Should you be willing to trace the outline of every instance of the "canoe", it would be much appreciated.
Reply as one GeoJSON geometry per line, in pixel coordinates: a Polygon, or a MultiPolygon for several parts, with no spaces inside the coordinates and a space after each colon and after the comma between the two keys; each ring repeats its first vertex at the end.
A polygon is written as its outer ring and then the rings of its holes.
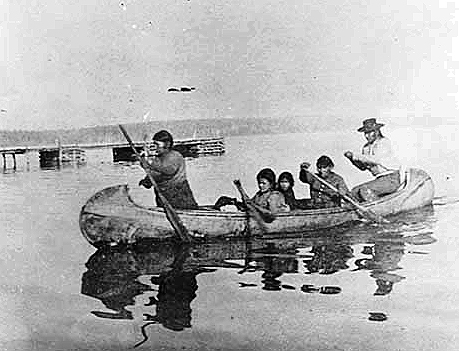
{"type": "MultiPolygon", "coordinates": [[[[174,238],[174,231],[162,208],[141,206],[133,201],[129,194],[129,187],[125,184],[113,186],[102,190],[91,197],[82,208],[80,214],[80,228],[87,241],[97,247],[104,244],[133,243],[141,239],[149,239],[162,240],[174,238]]],[[[323,209],[299,210],[278,214],[273,222],[266,223],[262,226],[253,219],[248,217],[246,213],[237,211],[231,212],[214,210],[204,207],[194,210],[177,210],[178,215],[191,235],[201,238],[215,238],[244,237],[251,235],[275,236],[302,233],[334,227],[362,219],[361,215],[356,209],[349,206],[323,209]]],[[[382,216],[392,215],[431,205],[434,194],[434,187],[432,179],[425,171],[413,168],[407,170],[405,180],[396,192],[371,202],[361,204],[364,208],[382,216]]]]}

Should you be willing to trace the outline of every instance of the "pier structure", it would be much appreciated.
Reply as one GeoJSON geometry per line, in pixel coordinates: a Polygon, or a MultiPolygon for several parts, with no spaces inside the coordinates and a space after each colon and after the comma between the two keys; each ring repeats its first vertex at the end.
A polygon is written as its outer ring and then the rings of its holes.
{"type": "MultiPolygon", "coordinates": [[[[216,156],[223,155],[225,152],[224,137],[216,137],[214,138],[191,139],[174,141],[173,149],[181,153],[184,157],[191,158],[202,156],[210,156],[212,155],[216,156]]],[[[130,146],[126,143],[112,146],[113,162],[132,162],[136,161],[136,157],[130,146]]],[[[134,145],[137,151],[139,152],[143,151],[145,144],[144,142],[135,142],[134,145]]]]}
{"type": "Polygon", "coordinates": [[[7,155],[11,155],[13,160],[13,170],[16,170],[17,166],[16,157],[16,155],[20,154],[24,154],[27,152],[27,148],[12,148],[10,149],[1,149],[0,152],[2,154],[3,162],[3,168],[5,171],[8,167],[7,166],[7,155]]]}
{"type": "MultiPolygon", "coordinates": [[[[59,167],[64,163],[84,164],[86,160],[85,150],[90,149],[104,149],[108,148],[112,149],[113,161],[116,162],[124,162],[122,161],[132,162],[136,161],[135,155],[128,143],[124,142],[106,143],[96,143],[72,145],[62,145],[57,139],[57,145],[49,146],[35,146],[7,148],[0,149],[3,159],[3,168],[7,169],[7,155],[11,155],[13,159],[13,169],[15,170],[17,165],[16,160],[16,155],[31,152],[38,152],[39,156],[39,163],[41,168],[54,167],[59,167]]],[[[193,158],[201,156],[219,156],[225,153],[224,137],[213,137],[211,138],[195,138],[175,141],[173,148],[181,153],[184,157],[193,158]]],[[[143,142],[134,142],[137,151],[141,152],[146,144],[143,142]]]]}
{"type": "Polygon", "coordinates": [[[86,161],[85,151],[81,147],[77,146],[63,146],[59,145],[58,147],[53,147],[41,148],[38,150],[39,156],[39,163],[41,168],[54,167],[58,167],[64,164],[72,163],[73,164],[84,164],[86,161]]]}

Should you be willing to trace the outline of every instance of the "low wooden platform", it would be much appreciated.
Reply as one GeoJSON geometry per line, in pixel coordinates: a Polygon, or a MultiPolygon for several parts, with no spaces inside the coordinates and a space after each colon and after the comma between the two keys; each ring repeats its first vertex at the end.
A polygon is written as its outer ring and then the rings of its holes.
{"type": "Polygon", "coordinates": [[[7,169],[7,160],[6,156],[11,154],[13,161],[13,168],[15,171],[17,167],[16,156],[16,155],[23,154],[27,153],[27,148],[6,148],[4,149],[0,149],[0,153],[2,154],[3,162],[3,169],[7,169]]]}
{"type": "MultiPolygon", "coordinates": [[[[174,144],[173,149],[179,151],[184,157],[191,158],[202,156],[216,155],[217,156],[225,153],[224,137],[219,137],[218,138],[192,139],[175,141],[174,144]]],[[[136,161],[136,157],[129,145],[127,144],[112,147],[113,161],[116,162],[132,162],[136,161]]],[[[143,150],[144,144],[143,142],[135,142],[136,151],[140,152],[143,150]]]]}
{"type": "Polygon", "coordinates": [[[79,163],[77,164],[85,163],[86,161],[85,151],[79,147],[71,146],[59,148],[59,147],[42,148],[38,150],[39,156],[39,163],[41,168],[54,167],[59,166],[63,163],[79,163]]]}

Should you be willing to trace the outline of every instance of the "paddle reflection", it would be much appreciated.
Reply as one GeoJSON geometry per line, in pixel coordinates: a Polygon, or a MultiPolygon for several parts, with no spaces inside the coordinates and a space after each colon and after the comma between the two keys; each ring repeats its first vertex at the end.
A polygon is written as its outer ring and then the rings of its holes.
{"type": "Polygon", "coordinates": [[[305,293],[338,294],[343,290],[338,286],[315,286],[309,283],[313,274],[332,275],[346,270],[351,276],[355,272],[367,271],[369,279],[374,279],[376,286],[374,295],[384,296],[391,293],[395,284],[404,280],[400,264],[404,254],[411,251],[406,249],[412,245],[430,244],[434,241],[427,225],[419,226],[419,222],[406,221],[403,233],[396,229],[401,227],[363,225],[359,227],[337,232],[330,231],[321,235],[296,238],[277,238],[233,241],[208,242],[190,246],[167,243],[140,243],[132,247],[100,249],[89,258],[86,264],[87,270],[82,277],[82,294],[101,300],[106,310],[90,311],[97,318],[131,320],[141,318],[143,323],[141,327],[142,337],[136,347],[148,340],[148,327],[155,324],[174,331],[184,331],[192,326],[192,304],[198,293],[198,275],[215,272],[219,268],[232,268],[235,274],[228,284],[238,284],[240,288],[261,289],[269,293],[289,290],[305,293]],[[285,284],[284,275],[294,275],[295,284],[285,284]]]}

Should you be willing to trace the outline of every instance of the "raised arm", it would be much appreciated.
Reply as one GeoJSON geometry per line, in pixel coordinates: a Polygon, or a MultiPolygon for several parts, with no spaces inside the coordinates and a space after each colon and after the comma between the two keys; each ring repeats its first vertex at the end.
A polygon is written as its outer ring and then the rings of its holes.
{"type": "Polygon", "coordinates": [[[304,183],[312,184],[314,180],[314,177],[310,174],[309,170],[310,164],[309,162],[304,162],[300,164],[300,168],[299,179],[304,183]]]}
{"type": "Polygon", "coordinates": [[[359,169],[363,171],[365,171],[371,167],[371,165],[362,161],[358,159],[354,153],[350,151],[346,151],[344,154],[345,157],[349,159],[352,164],[359,169]]]}
{"type": "Polygon", "coordinates": [[[377,146],[375,146],[375,150],[374,154],[369,154],[362,151],[362,154],[358,155],[353,155],[353,159],[357,162],[369,165],[370,167],[375,166],[391,167],[395,167],[398,163],[390,141],[390,140],[386,138],[382,138],[377,141],[377,146]]]}

